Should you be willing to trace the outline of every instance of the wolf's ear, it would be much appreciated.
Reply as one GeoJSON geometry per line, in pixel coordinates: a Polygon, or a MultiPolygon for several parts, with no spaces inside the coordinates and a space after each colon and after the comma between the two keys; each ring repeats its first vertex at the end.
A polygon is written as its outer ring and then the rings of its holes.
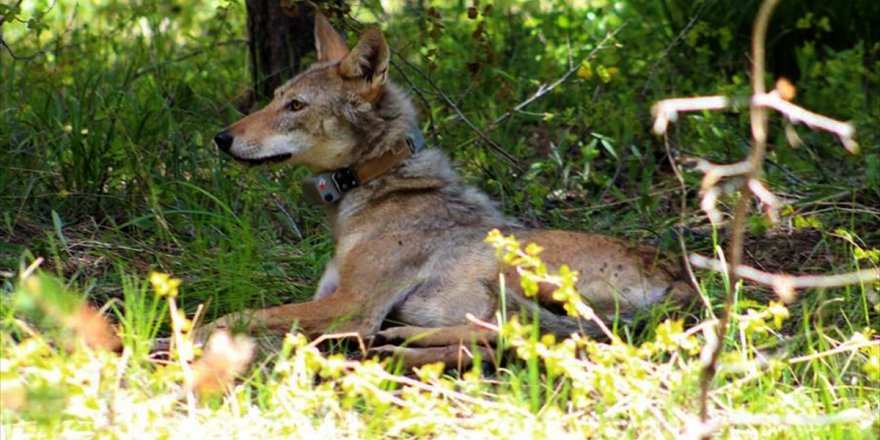
{"type": "Polygon", "coordinates": [[[365,31],[356,45],[342,61],[339,67],[340,74],[346,79],[362,79],[365,83],[364,89],[360,94],[373,103],[381,97],[386,80],[389,61],[389,49],[382,33],[377,28],[373,27],[365,31]]]}
{"type": "Polygon", "coordinates": [[[315,36],[316,48],[319,62],[338,60],[343,59],[348,53],[347,45],[322,13],[315,11],[315,36]]]}

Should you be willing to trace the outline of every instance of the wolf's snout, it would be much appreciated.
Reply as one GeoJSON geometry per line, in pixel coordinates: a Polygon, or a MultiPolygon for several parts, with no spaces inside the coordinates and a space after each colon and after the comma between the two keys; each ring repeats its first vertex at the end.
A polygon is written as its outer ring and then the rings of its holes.
{"type": "Polygon", "coordinates": [[[214,138],[215,145],[224,153],[228,153],[232,145],[234,137],[227,131],[225,130],[216,135],[214,138]]]}

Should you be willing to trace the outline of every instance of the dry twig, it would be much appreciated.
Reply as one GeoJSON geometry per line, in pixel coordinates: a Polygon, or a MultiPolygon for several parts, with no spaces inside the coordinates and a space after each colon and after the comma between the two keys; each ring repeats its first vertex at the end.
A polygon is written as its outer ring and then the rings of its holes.
{"type": "Polygon", "coordinates": [[[620,26],[612,32],[606,35],[604,39],[579,63],[574,65],[556,80],[548,85],[545,83],[541,84],[538,88],[532,95],[509,110],[497,118],[492,123],[493,126],[498,124],[514,114],[522,111],[525,107],[541,98],[564,82],[583,65],[583,62],[592,59],[601,50],[607,48],[606,44],[620,32],[625,26],[625,24],[620,26]]]}
{"type": "MultiPolygon", "coordinates": [[[[772,287],[779,297],[786,302],[791,302],[796,298],[795,289],[840,287],[848,285],[861,284],[880,281],[880,269],[867,269],[847,273],[830,275],[793,275],[782,273],[770,273],[745,265],[739,264],[734,271],[738,278],[746,279],[754,282],[772,287]]],[[[689,260],[694,266],[719,272],[728,272],[730,268],[722,261],[695,254],[690,256],[689,260]]]]}
{"type": "Polygon", "coordinates": [[[411,69],[416,72],[434,89],[436,93],[456,115],[460,119],[481,139],[510,164],[522,173],[524,170],[513,156],[489,137],[472,122],[468,119],[451,98],[441,90],[439,86],[434,82],[432,78],[418,67],[414,65],[392,48],[390,48],[391,52],[396,55],[401,62],[411,69]]]}
{"type": "Polygon", "coordinates": [[[857,153],[858,145],[854,139],[854,130],[851,125],[811,112],[789,102],[795,95],[794,87],[785,79],[778,80],[774,91],[766,92],[764,82],[766,33],[772,11],[780,0],[764,0],[758,12],[752,37],[752,96],[748,99],[736,99],[724,96],[712,96],[663,100],[654,105],[652,111],[655,119],[653,129],[656,134],[666,134],[669,123],[676,121],[680,112],[719,110],[744,106],[749,106],[753,144],[748,159],[732,164],[714,164],[702,159],[696,160],[696,169],[704,173],[701,188],[701,207],[712,222],[717,224],[723,218],[716,205],[717,198],[729,188],[741,193],[734,212],[728,251],[729,263],[696,255],[690,256],[690,262],[695,266],[728,273],[728,293],[714,332],[705,332],[707,339],[701,358],[703,365],[700,381],[700,426],[707,429],[690,430],[701,437],[708,437],[714,430],[708,412],[709,388],[716,373],[717,363],[726,335],[739,279],[746,279],[771,286],[783,300],[790,301],[795,298],[795,289],[830,287],[877,281],[880,277],[880,270],[872,269],[837,275],[815,275],[795,276],[787,274],[771,274],[742,264],[744,222],[749,210],[751,195],[760,200],[771,220],[778,221],[779,198],[764,185],[760,178],[765,156],[767,141],[767,110],[772,109],[782,114],[790,123],[799,123],[835,134],[848,152],[857,153]],[[732,178],[733,185],[719,186],[721,179],[732,178]]]}
{"type": "Polygon", "coordinates": [[[757,93],[749,99],[741,99],[724,96],[713,96],[667,99],[657,103],[651,108],[655,119],[653,129],[656,134],[665,134],[668,129],[668,123],[677,121],[678,113],[713,110],[734,109],[748,105],[752,108],[776,110],[792,123],[803,123],[809,127],[826,131],[837,136],[846,149],[854,154],[858,153],[858,145],[854,139],[855,131],[851,124],[833,119],[810,111],[789,102],[794,95],[792,91],[793,87],[788,81],[783,78],[776,83],[776,89],[768,93],[757,93]]]}

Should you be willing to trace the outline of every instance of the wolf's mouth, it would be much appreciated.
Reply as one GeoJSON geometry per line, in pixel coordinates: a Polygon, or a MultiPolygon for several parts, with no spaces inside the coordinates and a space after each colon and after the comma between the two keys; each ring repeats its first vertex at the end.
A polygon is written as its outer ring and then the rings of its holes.
{"type": "Polygon", "coordinates": [[[293,154],[282,154],[273,156],[257,158],[245,158],[233,156],[237,161],[250,165],[259,165],[269,163],[276,163],[283,162],[291,158],[293,154]]]}

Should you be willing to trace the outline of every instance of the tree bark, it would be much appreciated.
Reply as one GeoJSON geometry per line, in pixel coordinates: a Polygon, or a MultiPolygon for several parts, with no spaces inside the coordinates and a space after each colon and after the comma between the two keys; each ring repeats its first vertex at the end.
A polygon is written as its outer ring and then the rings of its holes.
{"type": "Polygon", "coordinates": [[[271,99],[276,88],[300,71],[303,57],[314,49],[314,37],[313,33],[314,11],[306,2],[297,2],[290,0],[246,0],[249,54],[253,85],[253,98],[257,103],[271,99]]]}

